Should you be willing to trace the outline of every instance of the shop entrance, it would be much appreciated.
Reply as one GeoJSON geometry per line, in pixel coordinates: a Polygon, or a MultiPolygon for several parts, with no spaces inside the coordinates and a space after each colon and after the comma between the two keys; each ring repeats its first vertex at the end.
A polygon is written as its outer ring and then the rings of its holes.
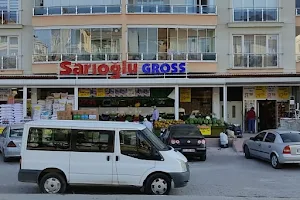
{"type": "Polygon", "coordinates": [[[258,131],[262,131],[263,130],[276,128],[276,100],[262,100],[258,101],[258,118],[259,116],[258,125],[258,131]]]}

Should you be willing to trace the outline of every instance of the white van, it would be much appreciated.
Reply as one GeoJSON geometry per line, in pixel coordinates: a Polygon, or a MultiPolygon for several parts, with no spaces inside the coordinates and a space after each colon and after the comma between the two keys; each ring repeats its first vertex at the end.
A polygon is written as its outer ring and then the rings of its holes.
{"type": "Polygon", "coordinates": [[[41,192],[46,193],[64,193],[68,185],[104,185],[127,186],[136,186],[141,188],[148,194],[167,195],[173,186],[176,188],[186,186],[189,180],[190,176],[189,168],[186,157],[179,152],[161,142],[159,138],[143,125],[135,123],[123,122],[68,121],[44,120],[42,121],[33,121],[25,124],[22,142],[20,167],[18,178],[19,182],[33,182],[38,184],[41,192]]]}

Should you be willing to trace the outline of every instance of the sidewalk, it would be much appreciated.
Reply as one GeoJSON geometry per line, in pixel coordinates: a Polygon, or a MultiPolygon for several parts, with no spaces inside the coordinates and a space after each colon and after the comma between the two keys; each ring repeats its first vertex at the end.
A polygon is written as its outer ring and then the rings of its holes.
{"type": "MultiPolygon", "coordinates": [[[[246,200],[244,199],[251,200],[280,200],[284,198],[279,198],[257,197],[236,197],[214,196],[171,196],[173,195],[167,196],[156,196],[146,195],[142,196],[136,195],[49,195],[41,194],[43,195],[37,194],[38,195],[26,194],[1,194],[0,200],[21,200],[19,199],[27,200],[51,200],[55,199],[58,200],[138,200],[142,199],[147,200],[153,200],[154,198],[157,200],[183,200],[181,199],[190,200],[200,200],[198,199],[205,200],[246,200]]],[[[293,200],[297,200],[300,198],[286,198],[288,199],[293,200]]]]}
{"type": "Polygon", "coordinates": [[[255,134],[244,133],[243,136],[243,138],[238,138],[235,140],[233,142],[232,148],[237,152],[243,152],[243,142],[251,137],[253,137],[255,134]]]}

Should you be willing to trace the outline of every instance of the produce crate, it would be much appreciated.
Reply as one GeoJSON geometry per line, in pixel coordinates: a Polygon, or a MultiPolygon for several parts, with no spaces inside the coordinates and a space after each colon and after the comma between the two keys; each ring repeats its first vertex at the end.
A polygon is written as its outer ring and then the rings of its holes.
{"type": "Polygon", "coordinates": [[[211,135],[207,137],[213,137],[211,138],[220,137],[220,133],[224,131],[225,131],[225,126],[212,126],[211,129],[211,135]]]}

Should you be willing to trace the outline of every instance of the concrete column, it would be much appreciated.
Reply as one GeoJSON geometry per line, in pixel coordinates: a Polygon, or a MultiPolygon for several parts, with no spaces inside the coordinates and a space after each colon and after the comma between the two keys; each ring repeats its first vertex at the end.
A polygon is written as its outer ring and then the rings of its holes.
{"type": "Polygon", "coordinates": [[[78,95],[78,87],[75,87],[74,90],[74,107],[73,105],[74,109],[75,110],[79,110],[78,99],[79,98],[78,95]]]}
{"type": "Polygon", "coordinates": [[[31,105],[37,104],[38,97],[37,96],[37,88],[31,88],[31,105]]]}
{"type": "Polygon", "coordinates": [[[212,102],[213,101],[212,107],[212,111],[216,118],[219,119],[221,118],[221,112],[220,114],[221,109],[220,100],[220,88],[218,87],[214,87],[213,90],[212,102]]]}
{"type": "Polygon", "coordinates": [[[179,120],[179,100],[180,102],[179,95],[179,86],[175,86],[175,101],[174,105],[175,115],[175,120],[179,120]]]}
{"type": "Polygon", "coordinates": [[[27,117],[27,95],[28,97],[27,93],[28,91],[27,86],[23,86],[23,117],[27,117]]]}
{"type": "Polygon", "coordinates": [[[227,122],[228,118],[227,105],[227,87],[225,84],[223,87],[223,108],[224,116],[223,120],[224,118],[224,122],[227,122]]]}

